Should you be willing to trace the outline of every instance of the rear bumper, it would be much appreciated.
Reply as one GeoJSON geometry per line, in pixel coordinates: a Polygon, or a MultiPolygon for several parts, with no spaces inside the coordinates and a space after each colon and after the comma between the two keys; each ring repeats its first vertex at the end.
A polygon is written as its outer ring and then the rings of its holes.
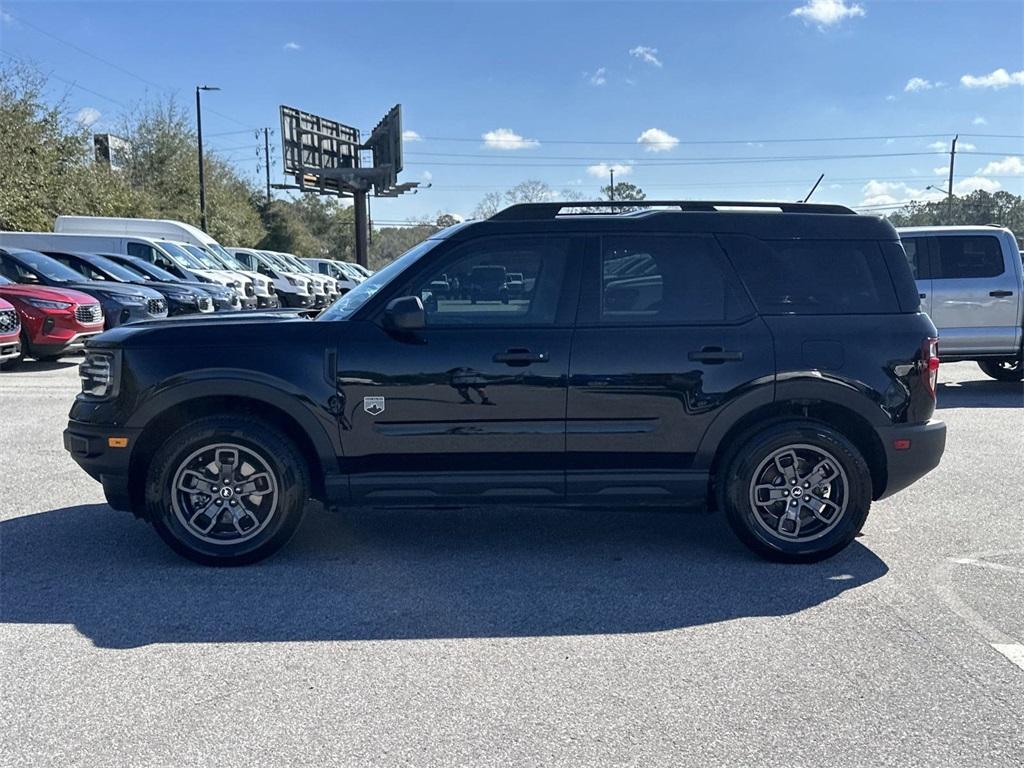
{"type": "Polygon", "coordinates": [[[938,466],[945,448],[946,436],[946,426],[944,422],[932,420],[924,424],[886,427],[877,430],[885,451],[887,467],[887,485],[878,498],[886,498],[907,487],[938,466]],[[909,448],[896,448],[897,441],[909,441],[909,448]]]}
{"type": "Polygon", "coordinates": [[[92,477],[101,483],[108,502],[115,510],[130,511],[128,467],[132,448],[142,430],[105,426],[94,426],[75,421],[70,421],[63,435],[63,445],[75,462],[92,477]],[[109,437],[128,437],[126,448],[111,448],[108,444],[109,437]]]}

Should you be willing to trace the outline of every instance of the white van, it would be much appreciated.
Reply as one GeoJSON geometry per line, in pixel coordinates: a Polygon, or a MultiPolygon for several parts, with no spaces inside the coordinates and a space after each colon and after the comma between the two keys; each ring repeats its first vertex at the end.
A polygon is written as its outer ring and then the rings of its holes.
{"type": "Polygon", "coordinates": [[[260,306],[265,306],[271,294],[268,281],[256,274],[234,267],[234,261],[230,254],[211,236],[195,226],[176,220],[80,216],[57,216],[53,230],[58,233],[124,235],[137,235],[197,246],[213,253],[217,258],[206,266],[213,271],[223,271],[239,275],[244,289],[243,297],[256,298],[260,306]],[[230,271],[223,267],[231,266],[230,271]]]}
{"type": "Polygon", "coordinates": [[[140,257],[152,263],[165,267],[172,263],[180,265],[186,273],[177,275],[182,279],[213,282],[233,289],[239,296],[240,300],[244,298],[245,290],[242,276],[206,269],[204,265],[190,258],[188,262],[184,262],[181,247],[167,241],[141,236],[92,235],[42,232],[0,232],[0,246],[16,247],[39,251],[53,250],[121,254],[140,257]]]}

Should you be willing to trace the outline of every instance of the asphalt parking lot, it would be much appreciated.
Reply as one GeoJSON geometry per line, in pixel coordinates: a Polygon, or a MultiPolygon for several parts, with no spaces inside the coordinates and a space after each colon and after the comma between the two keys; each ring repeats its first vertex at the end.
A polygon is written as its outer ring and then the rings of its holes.
{"type": "Polygon", "coordinates": [[[253,568],[205,569],[175,557],[146,525],[106,507],[99,487],[64,454],[59,436],[78,383],[74,358],[0,374],[0,573],[3,725],[0,730],[2,765],[560,765],[1022,766],[1024,757],[1024,388],[986,379],[973,363],[943,366],[939,399],[950,437],[941,468],[897,497],[876,504],[861,539],[839,556],[811,567],[769,564],[751,556],[716,518],[682,514],[532,510],[310,515],[284,553],[253,568]]]}

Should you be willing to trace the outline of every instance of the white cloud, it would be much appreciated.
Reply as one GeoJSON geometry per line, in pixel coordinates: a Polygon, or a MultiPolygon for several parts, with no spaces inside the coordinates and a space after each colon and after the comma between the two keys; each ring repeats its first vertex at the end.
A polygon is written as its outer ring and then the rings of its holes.
{"type": "Polygon", "coordinates": [[[90,107],[84,107],[77,112],[75,116],[75,121],[84,126],[89,127],[99,121],[101,114],[97,109],[90,107]]]}
{"type": "Polygon", "coordinates": [[[534,148],[540,145],[540,142],[534,139],[527,139],[511,130],[506,128],[499,128],[482,134],[485,147],[493,149],[508,150],[516,150],[534,148]]]}
{"type": "Polygon", "coordinates": [[[1024,70],[1009,73],[1005,68],[999,68],[988,74],[979,76],[965,75],[960,78],[961,85],[968,88],[984,88],[1001,89],[1013,85],[1024,85],[1024,70]]]}
{"type": "Polygon", "coordinates": [[[972,125],[983,126],[988,124],[987,119],[982,116],[976,116],[972,121],[972,125]]]}
{"type": "Polygon", "coordinates": [[[417,142],[423,140],[421,136],[417,132],[413,130],[405,129],[402,133],[402,137],[403,141],[412,142],[417,142]]]}
{"type": "Polygon", "coordinates": [[[301,50],[301,45],[294,41],[290,41],[285,43],[282,50],[291,51],[296,51],[301,50]]]}
{"type": "Polygon", "coordinates": [[[0,22],[7,24],[13,24],[14,19],[12,15],[4,11],[0,10],[0,22]]]}
{"type": "Polygon", "coordinates": [[[871,180],[862,188],[863,198],[859,206],[881,206],[896,205],[908,202],[912,200],[929,201],[942,199],[944,195],[939,191],[914,188],[902,182],[883,182],[875,180],[871,180]]]}
{"type": "Polygon", "coordinates": [[[586,171],[592,176],[603,178],[607,178],[612,170],[618,176],[625,176],[630,174],[633,169],[633,165],[623,164],[611,164],[602,162],[594,165],[588,166],[586,171]]]}
{"type": "Polygon", "coordinates": [[[1001,189],[1001,184],[997,181],[993,179],[977,176],[973,176],[955,183],[953,189],[955,195],[966,195],[979,190],[991,193],[995,192],[1001,189]]]}
{"type": "Polygon", "coordinates": [[[590,84],[596,86],[603,86],[607,81],[607,71],[605,67],[601,67],[592,73],[584,73],[585,76],[588,77],[590,84]]]}
{"type": "Polygon", "coordinates": [[[865,11],[862,6],[856,3],[849,5],[843,0],[810,0],[804,5],[793,9],[789,15],[801,18],[806,22],[812,22],[822,27],[833,26],[848,18],[865,16],[865,11]]]}
{"type": "Polygon", "coordinates": [[[944,176],[948,175],[948,166],[940,166],[933,168],[934,175],[944,176]]]}
{"type": "Polygon", "coordinates": [[[982,176],[1001,175],[1024,175],[1024,160],[1019,156],[1007,156],[1003,160],[991,161],[977,172],[982,176]]]}
{"type": "Polygon", "coordinates": [[[644,62],[659,68],[663,66],[661,60],[657,57],[658,49],[646,46],[637,46],[629,50],[630,55],[639,59],[644,62]]]}
{"type": "Polygon", "coordinates": [[[887,138],[885,141],[886,146],[894,144],[896,140],[892,138],[887,138]]]}
{"type": "Polygon", "coordinates": [[[967,152],[971,152],[976,151],[977,147],[973,144],[968,142],[958,142],[957,147],[957,151],[967,152]]]}
{"type": "Polygon", "coordinates": [[[657,128],[649,128],[641,133],[637,139],[637,143],[644,145],[645,150],[649,152],[659,152],[671,150],[679,143],[679,139],[665,131],[657,128]]]}
{"type": "Polygon", "coordinates": [[[937,141],[933,142],[927,146],[927,150],[928,149],[938,152],[947,152],[950,148],[950,144],[943,141],[937,141]]]}
{"type": "Polygon", "coordinates": [[[897,96],[890,94],[885,97],[885,100],[889,102],[893,102],[897,100],[897,96]]]}
{"type": "Polygon", "coordinates": [[[931,90],[937,86],[929,80],[919,77],[912,77],[907,82],[904,88],[904,92],[912,92],[926,90],[931,90]]]}

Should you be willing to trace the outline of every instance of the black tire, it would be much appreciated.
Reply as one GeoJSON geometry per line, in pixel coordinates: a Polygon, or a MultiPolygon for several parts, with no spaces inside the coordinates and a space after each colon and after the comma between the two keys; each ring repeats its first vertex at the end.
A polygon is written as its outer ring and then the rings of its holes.
{"type": "Polygon", "coordinates": [[[499,295],[501,303],[507,305],[510,301],[510,296],[507,290],[502,290],[499,295]]]}
{"type": "MultiPolygon", "coordinates": [[[[177,553],[198,563],[215,566],[235,566],[253,563],[272,555],[287,543],[299,525],[310,490],[309,472],[303,456],[290,439],[270,425],[254,419],[234,416],[212,416],[192,422],[171,434],[157,451],[150,463],[145,486],[145,506],[148,517],[163,540],[177,553]],[[193,510],[188,506],[196,498],[223,501],[218,494],[193,496],[173,489],[175,478],[185,469],[190,459],[202,463],[215,446],[235,446],[256,465],[261,461],[272,479],[273,496],[265,522],[251,524],[259,530],[240,532],[239,536],[252,536],[242,541],[232,542],[230,529],[223,533],[224,541],[206,541],[182,519],[193,510]]],[[[243,495],[248,500],[265,496],[240,494],[236,497],[241,511],[243,495]]],[[[217,517],[228,510],[227,506],[216,508],[217,517]]],[[[216,523],[216,528],[227,528],[226,523],[216,523]]],[[[245,483],[245,478],[227,484],[245,483]]],[[[210,536],[220,536],[215,529],[210,536]]]]}
{"type": "MultiPolygon", "coordinates": [[[[806,563],[825,559],[839,552],[852,542],[865,523],[872,499],[872,484],[869,468],[857,448],[843,435],[823,424],[811,421],[777,423],[740,439],[726,458],[717,484],[718,502],[734,532],[747,547],[766,559],[783,562],[806,563]],[[843,509],[835,514],[836,519],[829,525],[815,518],[809,510],[801,506],[797,515],[807,515],[806,529],[810,536],[818,525],[822,530],[816,537],[804,539],[787,537],[769,530],[769,524],[775,527],[770,511],[780,509],[784,514],[792,500],[754,508],[755,476],[776,469],[774,463],[764,466],[777,451],[804,445],[797,453],[813,456],[818,450],[839,465],[833,493],[831,482],[827,493],[844,500],[843,509]]],[[[784,478],[778,488],[790,495],[784,478]]],[[[785,515],[777,514],[780,526],[785,515]]],[[[802,488],[791,493],[808,493],[802,488]]]]}
{"type": "Polygon", "coordinates": [[[1016,361],[1008,360],[1003,361],[989,360],[984,360],[978,361],[979,368],[989,377],[1000,381],[1009,382],[1019,382],[1024,380],[1024,361],[1017,359],[1016,361]]]}

